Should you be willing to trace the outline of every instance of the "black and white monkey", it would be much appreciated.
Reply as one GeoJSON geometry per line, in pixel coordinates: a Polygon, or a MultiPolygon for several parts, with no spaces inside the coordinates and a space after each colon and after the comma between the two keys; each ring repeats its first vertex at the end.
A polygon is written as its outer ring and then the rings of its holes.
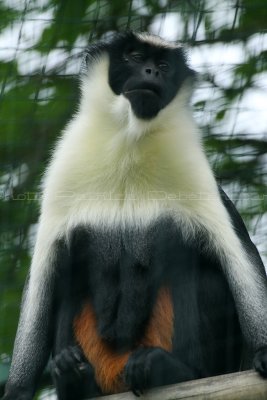
{"type": "Polygon", "coordinates": [[[261,260],[236,209],[217,184],[202,148],[200,136],[188,104],[195,74],[187,65],[182,47],[149,34],[127,32],[118,34],[89,47],[81,83],[82,94],[79,109],[60,137],[45,176],[39,229],[29,277],[25,290],[9,379],[4,400],[32,400],[40,376],[52,352],[52,372],[60,400],[89,398],[97,395],[131,390],[138,395],[147,388],[240,370],[243,345],[253,353],[253,365],[263,376],[267,376],[267,291],[265,271],[261,260]]]}

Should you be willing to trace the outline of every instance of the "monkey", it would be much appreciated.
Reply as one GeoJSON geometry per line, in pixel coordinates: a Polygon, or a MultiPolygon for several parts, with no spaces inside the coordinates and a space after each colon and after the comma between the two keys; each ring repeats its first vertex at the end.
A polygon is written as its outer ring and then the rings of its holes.
{"type": "Polygon", "coordinates": [[[87,48],[81,75],[81,97],[79,108],[60,136],[45,174],[38,231],[29,277],[25,286],[21,312],[4,400],[32,400],[42,371],[52,353],[51,371],[60,400],[80,399],[130,390],[138,396],[149,388],[236,371],[240,369],[244,348],[252,355],[248,360],[262,376],[267,376],[267,304],[266,275],[262,261],[237,210],[217,182],[204,152],[200,133],[189,105],[197,74],[189,67],[184,49],[181,45],[147,33],[122,32],[111,35],[87,48]]]}

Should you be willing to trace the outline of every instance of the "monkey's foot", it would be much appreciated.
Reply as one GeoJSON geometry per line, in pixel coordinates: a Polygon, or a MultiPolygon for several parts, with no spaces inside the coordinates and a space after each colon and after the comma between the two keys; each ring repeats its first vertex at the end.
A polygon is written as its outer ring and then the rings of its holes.
{"type": "Polygon", "coordinates": [[[99,389],[95,381],[94,374],[94,370],[92,366],[85,358],[82,352],[78,346],[72,346],[64,349],[58,354],[54,358],[51,363],[51,373],[56,389],[59,400],[79,400],[88,397],[100,395],[99,389]]]}
{"type": "Polygon", "coordinates": [[[52,376],[57,378],[64,375],[68,373],[73,373],[77,378],[82,378],[83,372],[87,369],[87,364],[81,351],[77,346],[72,346],[64,349],[58,354],[55,357],[52,361],[50,367],[52,376]]]}
{"type": "Polygon", "coordinates": [[[265,346],[257,351],[254,357],[253,363],[256,370],[259,374],[265,378],[267,378],[267,346],[265,346]]]}
{"type": "Polygon", "coordinates": [[[140,396],[144,390],[152,387],[165,385],[188,380],[196,378],[196,371],[190,368],[185,364],[176,359],[176,358],[166,351],[160,348],[141,348],[133,352],[128,361],[125,367],[125,373],[124,375],[126,384],[133,392],[136,396],[140,396]]]}

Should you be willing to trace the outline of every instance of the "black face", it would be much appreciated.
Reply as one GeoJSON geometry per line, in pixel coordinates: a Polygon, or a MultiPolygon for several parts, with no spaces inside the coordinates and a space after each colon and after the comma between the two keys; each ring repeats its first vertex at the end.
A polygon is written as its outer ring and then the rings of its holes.
{"type": "Polygon", "coordinates": [[[183,82],[186,78],[193,75],[193,71],[190,70],[186,64],[184,55],[181,48],[166,48],[153,45],[139,39],[132,33],[116,34],[107,44],[103,42],[94,47],[95,53],[101,53],[103,50],[108,52],[110,58],[109,79],[110,86],[114,93],[118,95],[123,94],[130,102],[133,111],[138,118],[147,119],[151,119],[157,115],[160,110],[170,103],[177,93],[183,82]]]}

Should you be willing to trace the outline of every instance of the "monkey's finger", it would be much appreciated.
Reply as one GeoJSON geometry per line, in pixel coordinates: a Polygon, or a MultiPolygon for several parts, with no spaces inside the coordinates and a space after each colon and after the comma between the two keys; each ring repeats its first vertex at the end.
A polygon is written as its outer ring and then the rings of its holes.
{"type": "Polygon", "coordinates": [[[135,396],[140,397],[142,393],[140,390],[136,389],[133,388],[132,391],[135,396]]]}

